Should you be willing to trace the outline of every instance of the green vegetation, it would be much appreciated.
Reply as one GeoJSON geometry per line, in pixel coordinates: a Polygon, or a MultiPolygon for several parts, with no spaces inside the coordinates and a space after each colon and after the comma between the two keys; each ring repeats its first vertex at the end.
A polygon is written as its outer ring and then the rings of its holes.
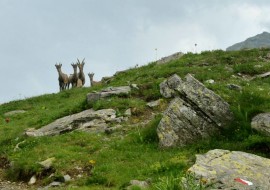
{"type": "MultiPolygon", "coordinates": [[[[270,79],[264,79],[244,80],[258,74],[270,71],[270,60],[263,59],[270,50],[266,49],[256,49],[243,51],[225,52],[221,50],[203,52],[199,54],[188,53],[178,60],[174,60],[164,65],[159,65],[152,63],[120,73],[112,80],[110,84],[96,87],[74,89],[54,94],[50,94],[7,103],[0,106],[0,168],[6,168],[4,178],[16,181],[22,180],[26,182],[35,174],[38,178],[38,185],[46,185],[55,179],[60,179],[68,173],[75,180],[68,183],[66,188],[72,189],[78,186],[82,189],[125,189],[131,179],[152,181],[150,189],[179,189],[183,184],[183,177],[185,177],[191,189],[204,189],[203,185],[196,183],[192,177],[186,175],[186,170],[195,162],[195,154],[204,153],[214,148],[245,151],[270,158],[270,139],[251,130],[250,123],[252,117],[258,113],[270,111],[270,98],[269,93],[270,79]],[[174,73],[183,78],[188,72],[192,74],[209,88],[218,94],[230,104],[236,119],[220,136],[211,138],[183,148],[162,149],[158,148],[158,140],[156,132],[156,128],[161,118],[160,113],[165,110],[169,100],[164,99],[158,108],[151,109],[146,106],[147,102],[161,98],[159,91],[159,83],[174,73]],[[67,133],[59,136],[34,138],[25,136],[24,131],[28,128],[39,128],[59,118],[76,113],[89,108],[97,109],[114,108],[119,116],[123,115],[126,109],[131,108],[133,114],[129,120],[123,124],[124,129],[109,135],[103,134],[93,134],[78,132],[67,133]],[[112,97],[90,104],[86,103],[86,94],[110,86],[127,85],[127,82],[138,84],[139,90],[135,90],[128,96],[112,97]],[[53,171],[44,172],[37,163],[51,157],[57,158],[53,164],[53,171]],[[28,112],[8,117],[11,121],[6,123],[4,113],[14,110],[24,110],[28,112]],[[240,85],[243,89],[239,91],[229,89],[226,84],[233,84],[240,85]],[[210,84],[204,82],[209,79],[213,79],[216,83],[210,84]],[[145,126],[140,123],[151,118],[150,122],[145,126]],[[19,151],[14,151],[15,146],[21,142],[19,151]],[[54,178],[49,178],[50,172],[55,172],[54,178]],[[8,161],[12,163],[12,167],[6,166],[8,161]],[[155,113],[155,118],[150,116],[155,113]]],[[[132,189],[140,189],[138,186],[132,189]]]]}

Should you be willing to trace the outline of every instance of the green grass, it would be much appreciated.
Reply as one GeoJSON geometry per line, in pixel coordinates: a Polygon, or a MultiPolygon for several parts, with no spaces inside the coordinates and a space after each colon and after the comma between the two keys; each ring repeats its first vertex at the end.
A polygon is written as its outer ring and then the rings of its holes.
{"type": "MultiPolygon", "coordinates": [[[[186,175],[186,170],[195,162],[195,154],[203,153],[215,148],[244,151],[270,158],[269,152],[270,146],[270,139],[252,130],[250,124],[251,118],[258,113],[270,111],[270,100],[269,95],[270,79],[256,79],[249,81],[234,77],[239,73],[252,76],[266,72],[270,70],[269,62],[262,59],[268,53],[269,49],[256,49],[241,51],[225,52],[221,50],[203,52],[199,54],[188,53],[181,58],[162,65],[157,65],[153,63],[118,74],[110,83],[104,86],[74,89],[54,94],[50,94],[7,103],[0,106],[0,156],[5,158],[12,162],[12,167],[5,171],[5,179],[17,181],[22,180],[27,182],[34,173],[38,176],[38,184],[45,185],[55,179],[60,179],[63,175],[68,174],[75,179],[62,189],[74,189],[78,186],[82,189],[124,189],[132,179],[143,180],[150,179],[151,183],[150,189],[157,189],[166,186],[172,189],[177,188],[180,179],[186,175]],[[236,120],[230,124],[220,135],[182,148],[159,149],[156,128],[162,116],[161,114],[170,100],[163,100],[160,107],[153,109],[146,107],[147,102],[162,98],[159,91],[159,84],[174,73],[183,78],[188,73],[192,74],[209,88],[218,94],[230,104],[236,120]],[[114,108],[120,117],[130,107],[132,111],[132,116],[127,123],[123,124],[124,129],[110,135],[102,134],[97,135],[80,132],[67,133],[59,136],[34,138],[25,136],[24,131],[28,128],[39,128],[59,118],[76,113],[90,108],[97,109],[114,108]],[[90,104],[86,103],[86,94],[110,86],[126,85],[130,83],[138,84],[139,90],[133,90],[129,96],[112,97],[90,104]],[[49,178],[50,172],[46,173],[37,163],[51,157],[56,157],[53,167],[55,178],[49,178]],[[27,111],[26,113],[10,116],[10,122],[6,123],[4,113],[18,109],[27,111]],[[236,84],[242,86],[242,91],[230,90],[226,84],[236,84]],[[140,122],[149,119],[153,112],[157,115],[144,127],[140,122]],[[209,79],[213,79],[215,83],[210,85],[204,82],[209,79]],[[21,142],[19,150],[14,152],[15,146],[21,142]],[[83,172],[82,178],[77,177],[83,172]],[[91,165],[90,160],[96,161],[91,165]]],[[[195,183],[193,190],[198,187],[195,183]]],[[[191,180],[190,185],[196,182],[191,180]]]]}

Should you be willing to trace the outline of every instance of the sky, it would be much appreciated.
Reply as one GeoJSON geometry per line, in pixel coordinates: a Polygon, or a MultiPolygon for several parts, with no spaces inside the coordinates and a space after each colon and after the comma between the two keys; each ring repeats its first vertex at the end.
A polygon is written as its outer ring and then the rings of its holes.
{"type": "Polygon", "coordinates": [[[115,72],[133,67],[137,64],[140,66],[177,52],[198,52],[219,49],[224,49],[247,38],[266,31],[270,32],[270,0],[264,0],[152,0],[0,0],[0,61],[1,67],[0,80],[2,84],[0,92],[0,103],[46,94],[59,93],[58,74],[54,64],[62,63],[62,71],[68,75],[74,72],[70,63],[76,62],[77,58],[81,60],[85,58],[84,72],[86,76],[86,86],[90,86],[90,81],[86,73],[95,72],[94,80],[99,80],[105,76],[112,76],[115,72]]]}

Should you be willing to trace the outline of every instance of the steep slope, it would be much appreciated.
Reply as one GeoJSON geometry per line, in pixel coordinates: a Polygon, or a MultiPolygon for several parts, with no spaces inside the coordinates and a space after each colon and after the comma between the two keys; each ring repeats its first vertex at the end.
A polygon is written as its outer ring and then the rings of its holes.
{"type": "MultiPolygon", "coordinates": [[[[152,189],[156,187],[162,187],[168,178],[173,178],[181,179],[185,172],[194,162],[195,154],[204,153],[215,148],[244,151],[269,157],[270,139],[260,135],[251,130],[250,123],[252,117],[258,113],[270,111],[270,101],[269,94],[270,78],[261,78],[250,80],[253,76],[270,71],[270,62],[267,56],[269,49],[253,49],[245,51],[233,51],[225,52],[220,50],[203,52],[199,54],[188,53],[178,59],[159,65],[155,62],[138,68],[133,68],[117,74],[110,79],[110,83],[98,86],[73,89],[54,94],[50,94],[7,103],[0,105],[0,179],[28,182],[34,174],[38,179],[33,189],[46,185],[55,180],[63,181],[63,177],[68,174],[73,180],[66,184],[62,189],[66,189],[78,186],[82,189],[124,189],[130,181],[135,179],[152,181],[152,189]],[[222,134],[206,141],[200,141],[186,147],[161,150],[158,146],[158,140],[156,130],[161,118],[160,114],[166,109],[169,101],[161,97],[159,84],[167,78],[174,74],[184,77],[189,73],[229,103],[236,119],[222,134]],[[117,117],[123,116],[126,110],[130,108],[132,114],[126,123],[121,123],[122,127],[111,134],[93,134],[77,131],[70,133],[65,133],[58,136],[32,138],[24,135],[26,129],[31,128],[38,129],[59,119],[91,108],[97,110],[111,108],[116,110],[117,117]],[[137,84],[139,90],[134,90],[128,95],[99,100],[90,104],[86,100],[86,93],[97,91],[110,86],[116,87],[130,84],[137,84]],[[55,157],[52,170],[44,172],[37,163],[48,159],[55,157]],[[147,103],[161,98],[161,104],[155,108],[148,108],[147,103]],[[6,117],[5,113],[15,110],[25,110],[25,113],[6,117]],[[241,86],[241,91],[228,88],[228,83],[241,86]],[[209,83],[210,78],[213,82],[209,83]]],[[[54,84],[57,85],[57,78],[54,84]]]]}
{"type": "Polygon", "coordinates": [[[262,33],[257,35],[253,37],[251,37],[242,42],[237,43],[227,48],[226,51],[232,51],[244,49],[262,48],[269,48],[270,46],[270,33],[266,32],[264,32],[262,33]]]}

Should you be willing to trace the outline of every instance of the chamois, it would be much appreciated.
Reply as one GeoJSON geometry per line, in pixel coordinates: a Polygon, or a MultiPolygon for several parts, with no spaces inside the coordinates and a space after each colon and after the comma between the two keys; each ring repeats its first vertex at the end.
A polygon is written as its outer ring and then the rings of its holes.
{"type": "Polygon", "coordinates": [[[80,62],[78,58],[77,60],[77,65],[79,69],[79,73],[78,78],[79,79],[82,81],[82,87],[85,83],[85,76],[83,72],[83,68],[85,63],[84,60],[84,58],[80,64],[80,62]]]}
{"type": "Polygon", "coordinates": [[[88,75],[90,79],[91,86],[94,86],[102,84],[101,83],[101,81],[94,81],[93,79],[94,73],[88,73],[88,75]]]}
{"type": "Polygon", "coordinates": [[[63,73],[61,70],[62,65],[61,63],[57,64],[56,62],[55,66],[58,72],[59,76],[58,78],[60,91],[64,90],[68,88],[68,80],[69,82],[68,78],[68,75],[63,73]]]}
{"type": "Polygon", "coordinates": [[[72,84],[72,88],[76,87],[77,85],[78,77],[77,68],[77,64],[72,63],[71,65],[72,65],[74,72],[74,73],[69,76],[69,84],[72,84]]]}

